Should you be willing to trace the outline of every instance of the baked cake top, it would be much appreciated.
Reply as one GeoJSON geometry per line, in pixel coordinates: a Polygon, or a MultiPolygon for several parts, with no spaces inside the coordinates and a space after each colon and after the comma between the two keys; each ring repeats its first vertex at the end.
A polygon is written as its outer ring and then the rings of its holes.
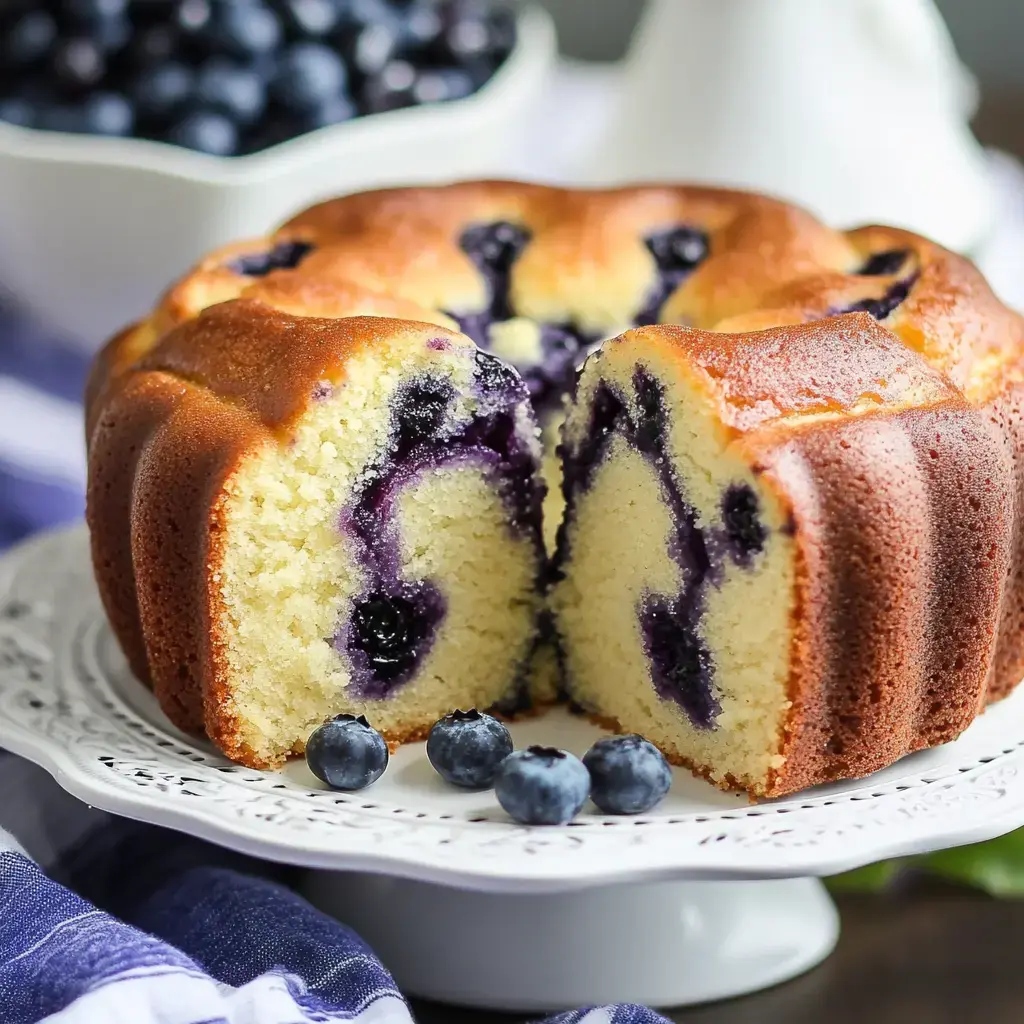
{"type": "MultiPolygon", "coordinates": [[[[257,303],[289,318],[381,316],[428,322],[463,331],[519,367],[539,403],[569,388],[579,355],[591,344],[631,327],[659,322],[681,324],[720,335],[704,343],[717,351],[714,373],[741,378],[777,374],[778,360],[803,360],[826,345],[840,364],[864,336],[863,393],[844,397],[843,406],[872,399],[901,401],[895,384],[923,371],[902,371],[897,359],[872,360],[871,351],[892,347],[865,321],[872,317],[900,340],[910,363],[924,363],[947,379],[928,384],[940,392],[951,384],[976,405],[1021,375],[1024,320],[1000,302],[971,262],[910,232],[872,225],[843,233],[829,228],[797,206],[759,195],[710,188],[655,186],[584,191],[493,181],[359,193],[312,206],[264,239],[232,244],[210,254],[166,293],[150,317],[117,337],[97,364],[89,397],[176,327],[175,348],[187,347],[191,331],[210,335],[199,314],[210,305],[243,299],[220,323],[253,320],[257,303]],[[843,327],[832,317],[846,313],[867,314],[843,327]],[[741,344],[740,336],[767,330],[761,341],[741,344]],[[885,374],[868,381],[867,368],[884,364],[885,374]]],[[[804,405],[829,400],[830,383],[802,373],[804,405]]]]}

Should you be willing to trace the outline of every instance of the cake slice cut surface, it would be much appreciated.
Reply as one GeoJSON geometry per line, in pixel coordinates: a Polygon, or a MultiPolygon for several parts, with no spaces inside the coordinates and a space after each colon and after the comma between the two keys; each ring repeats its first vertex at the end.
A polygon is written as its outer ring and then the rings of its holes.
{"type": "Polygon", "coordinates": [[[656,326],[629,332],[587,360],[566,425],[564,442],[566,511],[556,553],[552,599],[572,701],[608,726],[648,737],[671,758],[726,786],[769,797],[833,778],[866,773],[917,747],[959,734],[984,700],[999,601],[1009,557],[1001,519],[1011,486],[1003,453],[984,420],[943,377],[862,312],[833,321],[738,335],[656,326]],[[845,347],[857,349],[858,362],[827,358],[845,347]]]}
{"type": "MultiPolygon", "coordinates": [[[[157,692],[199,693],[202,700],[179,700],[183,719],[201,712],[206,730],[229,754],[251,765],[272,765],[297,752],[316,725],[338,713],[364,714],[392,742],[418,737],[451,708],[516,704],[522,697],[529,657],[535,642],[541,568],[539,446],[525,386],[514,373],[458,335],[428,325],[369,318],[303,322],[258,305],[240,311],[231,303],[214,308],[171,335],[148,356],[121,400],[135,408],[134,392],[157,375],[175,381],[180,391],[175,416],[187,420],[189,406],[217,395],[221,418],[237,419],[242,437],[213,472],[200,444],[169,452],[175,429],[145,437],[130,509],[130,531],[138,600],[149,671],[157,692]],[[248,383],[235,355],[222,366],[215,352],[243,318],[267,365],[252,364],[248,383]],[[259,378],[274,372],[275,362],[292,395],[288,410],[268,406],[259,378]],[[194,629],[181,629],[186,594],[206,594],[194,629]],[[203,538],[184,560],[176,538],[195,529],[203,538]],[[190,335],[208,331],[209,345],[190,335]]],[[[113,398],[94,434],[94,465],[105,445],[123,452],[124,431],[133,429],[113,398]]],[[[99,471],[91,505],[97,549],[111,542],[99,471]]],[[[198,430],[211,421],[195,407],[198,430]]]]}

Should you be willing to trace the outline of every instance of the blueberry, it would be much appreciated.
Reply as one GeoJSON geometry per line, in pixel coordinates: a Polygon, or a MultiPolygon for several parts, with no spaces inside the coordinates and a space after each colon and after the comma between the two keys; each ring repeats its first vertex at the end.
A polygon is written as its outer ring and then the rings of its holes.
{"type": "Polygon", "coordinates": [[[707,257],[709,250],[708,238],[702,231],[688,226],[681,226],[652,234],[645,241],[659,268],[664,271],[683,271],[693,269],[707,257]]]}
{"type": "Polygon", "coordinates": [[[370,726],[365,717],[342,714],[316,728],[307,741],[305,755],[308,767],[316,777],[334,789],[350,791],[362,789],[379,779],[386,769],[389,758],[388,747],[382,736],[370,726]]]}
{"type": "Polygon", "coordinates": [[[605,738],[597,741],[583,757],[583,763],[590,773],[591,798],[601,811],[611,814],[639,814],[648,811],[661,801],[670,788],[672,779],[670,767],[660,750],[640,735],[624,735],[605,738]]]}
{"type": "Polygon", "coordinates": [[[120,52],[127,44],[132,37],[132,24],[124,15],[114,18],[108,18],[91,28],[89,34],[108,57],[120,52]]]}
{"type": "Polygon", "coordinates": [[[288,48],[280,59],[277,73],[270,87],[276,100],[290,110],[302,112],[312,110],[342,93],[346,86],[347,74],[345,64],[336,52],[321,44],[313,43],[298,43],[288,48]]]}
{"type": "Polygon", "coordinates": [[[468,72],[455,68],[436,68],[420,72],[413,87],[413,99],[419,104],[441,102],[463,98],[471,94],[475,88],[475,82],[468,72]]]}
{"type": "Polygon", "coordinates": [[[86,23],[98,23],[111,18],[115,18],[124,14],[128,5],[126,0],[63,0],[63,8],[71,18],[86,23]]]}
{"type": "Polygon", "coordinates": [[[88,91],[97,85],[103,78],[106,72],[106,64],[103,52],[96,40],[83,36],[77,36],[66,40],[59,44],[54,54],[53,63],[55,77],[63,86],[72,91],[88,91]]]}
{"type": "Polygon", "coordinates": [[[341,18],[341,8],[330,0],[285,0],[282,4],[286,25],[293,33],[306,38],[318,39],[328,35],[337,27],[341,18]]]}
{"type": "Polygon", "coordinates": [[[445,413],[455,396],[451,382],[447,378],[427,377],[403,387],[396,399],[394,411],[396,442],[399,458],[404,457],[415,445],[420,444],[437,435],[444,423],[445,413]]]}
{"type": "Polygon", "coordinates": [[[229,264],[229,268],[242,275],[256,277],[265,276],[274,270],[285,269],[294,269],[314,247],[310,244],[302,241],[286,240],[275,243],[273,247],[262,252],[247,254],[237,258],[229,264]]]}
{"type": "Polygon", "coordinates": [[[441,16],[433,5],[418,4],[406,10],[402,24],[400,42],[403,49],[417,51],[432,46],[441,34],[443,26],[441,16]]]}
{"type": "Polygon", "coordinates": [[[830,311],[830,315],[862,311],[868,313],[877,320],[882,320],[888,317],[908,296],[911,288],[916,280],[916,276],[902,281],[898,280],[889,287],[884,295],[876,298],[866,298],[853,303],[841,309],[830,311]]]}
{"type": "Polygon", "coordinates": [[[300,133],[314,130],[347,121],[356,116],[357,112],[352,100],[343,94],[328,99],[314,108],[304,113],[298,117],[295,123],[300,133]]]}
{"type": "Polygon", "coordinates": [[[166,134],[166,140],[180,146],[216,156],[229,156],[234,154],[238,147],[238,132],[233,122],[221,114],[205,111],[198,111],[187,115],[173,126],[166,134]]]}
{"type": "Polygon", "coordinates": [[[178,30],[170,24],[162,23],[150,26],[135,34],[129,43],[128,56],[132,64],[147,71],[154,70],[156,65],[161,65],[177,54],[181,43],[178,30]]]}
{"type": "Polygon", "coordinates": [[[730,485],[725,493],[722,504],[722,515],[727,537],[735,557],[743,564],[749,562],[751,556],[763,550],[767,537],[767,531],[759,518],[759,503],[756,495],[749,485],[730,485]]]}
{"type": "Polygon", "coordinates": [[[139,76],[132,87],[132,94],[140,117],[159,119],[168,118],[178,111],[192,95],[194,90],[194,74],[190,68],[176,62],[169,62],[144,70],[139,76]]]}
{"type": "Polygon", "coordinates": [[[416,82],[416,71],[409,62],[402,60],[392,60],[377,75],[372,77],[366,83],[361,97],[364,108],[370,113],[378,113],[410,106],[413,102],[413,88],[416,82]]]}
{"type": "Polygon", "coordinates": [[[358,30],[351,45],[351,61],[354,68],[364,76],[373,76],[379,74],[383,69],[396,55],[399,45],[399,33],[393,25],[385,22],[371,22],[358,30]]]}
{"type": "Polygon", "coordinates": [[[32,104],[26,99],[15,97],[0,99],[0,121],[24,127],[34,127],[36,122],[36,113],[32,104]]]}
{"type": "Polygon", "coordinates": [[[395,679],[407,672],[416,663],[417,649],[423,638],[423,625],[412,602],[400,596],[379,594],[359,603],[354,607],[351,618],[352,634],[349,645],[352,650],[361,652],[365,656],[377,678],[386,681],[395,679]]]}
{"type": "Polygon", "coordinates": [[[459,241],[460,246],[478,266],[499,273],[507,273],[529,240],[529,231],[506,220],[470,226],[461,235],[459,241]]]}
{"type": "Polygon", "coordinates": [[[296,127],[294,118],[289,119],[279,116],[264,117],[256,127],[246,137],[244,148],[245,153],[255,153],[293,138],[302,129],[296,127]]]}
{"type": "Polygon", "coordinates": [[[871,276],[885,276],[896,274],[902,267],[909,255],[909,251],[904,249],[888,250],[872,254],[856,272],[858,275],[871,276]]]}
{"type": "Polygon", "coordinates": [[[57,24],[51,15],[41,10],[33,10],[20,17],[6,32],[2,42],[2,51],[3,59],[0,66],[7,65],[14,68],[28,66],[43,58],[49,53],[57,38],[57,24]]]}
{"type": "Polygon", "coordinates": [[[174,16],[174,24],[188,37],[195,38],[206,32],[212,26],[213,16],[213,11],[210,0],[180,0],[176,8],[174,16]]]}
{"type": "MultiPolygon", "coordinates": [[[[650,596],[642,603],[639,618],[654,689],[660,699],[673,701],[681,707],[696,728],[705,730],[713,728],[721,707],[715,692],[715,669],[714,660],[700,630],[700,606],[684,595],[673,600],[658,596],[650,596]]],[[[706,559],[706,552],[701,550],[700,561],[706,559]]]]}
{"type": "Polygon", "coordinates": [[[522,382],[519,376],[513,368],[491,353],[480,350],[474,356],[476,367],[474,376],[478,387],[487,392],[514,392],[522,387],[522,382]]]}
{"type": "Polygon", "coordinates": [[[497,719],[474,709],[467,712],[457,710],[439,721],[431,728],[426,745],[427,757],[434,768],[448,783],[465,788],[481,789],[492,785],[499,765],[513,751],[513,742],[509,730],[497,719]]]}
{"type": "Polygon", "coordinates": [[[114,92],[98,91],[89,95],[83,103],[82,110],[84,121],[84,130],[92,134],[111,136],[127,136],[131,134],[134,122],[134,111],[128,100],[123,96],[114,92]]]}
{"type": "Polygon", "coordinates": [[[399,23],[400,17],[398,10],[389,0],[348,0],[349,16],[355,22],[362,24],[387,24],[393,27],[399,23]]]}
{"type": "Polygon", "coordinates": [[[201,67],[196,82],[196,98],[206,108],[216,110],[229,116],[240,125],[250,125],[258,120],[266,104],[266,92],[263,81],[254,70],[239,66],[224,58],[213,57],[201,67]]]}
{"type": "Polygon", "coordinates": [[[636,410],[633,427],[633,439],[637,448],[644,453],[660,455],[664,440],[666,424],[664,386],[643,367],[638,366],[634,372],[632,381],[636,395],[636,410]]]}
{"type": "Polygon", "coordinates": [[[483,17],[463,17],[455,21],[445,34],[445,41],[449,50],[454,57],[463,59],[476,57],[489,52],[492,48],[491,32],[487,20],[483,17]]]}
{"type": "Polygon", "coordinates": [[[579,813],[588,798],[590,787],[590,775],[580,760],[568,752],[548,747],[533,746],[510,754],[500,765],[495,780],[495,791],[499,804],[518,823],[536,825],[556,825],[568,823],[579,813]]]}
{"type": "Polygon", "coordinates": [[[272,52],[279,46],[282,36],[281,24],[275,13],[257,0],[237,0],[237,2],[224,2],[214,7],[213,36],[216,42],[227,51],[241,58],[252,57],[272,52]]]}
{"type": "Polygon", "coordinates": [[[40,107],[38,118],[38,127],[51,131],[71,133],[84,133],[88,131],[82,106],[71,104],[51,104],[40,107]]]}

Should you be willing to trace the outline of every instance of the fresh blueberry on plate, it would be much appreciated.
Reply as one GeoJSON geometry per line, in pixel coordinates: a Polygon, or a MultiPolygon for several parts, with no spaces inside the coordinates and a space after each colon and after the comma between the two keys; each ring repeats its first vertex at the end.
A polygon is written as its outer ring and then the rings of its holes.
{"type": "Polygon", "coordinates": [[[662,752],[649,741],[638,735],[631,734],[604,738],[596,742],[584,756],[583,763],[590,775],[591,798],[601,811],[611,814],[639,814],[648,811],[660,802],[670,788],[672,779],[670,768],[662,752]]]}
{"type": "Polygon", "coordinates": [[[215,112],[200,110],[187,115],[170,128],[166,136],[166,140],[180,146],[211,155],[222,156],[233,155],[237,150],[239,141],[237,128],[229,118],[215,112]]]}
{"type": "Polygon", "coordinates": [[[504,724],[494,717],[474,709],[467,711],[456,710],[438,721],[431,729],[426,746],[427,757],[434,768],[448,783],[465,788],[480,789],[492,786],[498,768],[513,750],[512,737],[504,724]]]}
{"type": "Polygon", "coordinates": [[[350,791],[362,789],[379,779],[386,769],[389,758],[388,747],[381,734],[371,727],[365,717],[342,714],[317,727],[307,740],[305,755],[308,767],[316,777],[334,789],[350,791]]]}
{"type": "Polygon", "coordinates": [[[569,823],[579,812],[588,798],[590,787],[590,775],[580,760],[567,751],[541,746],[533,746],[511,754],[502,762],[495,779],[495,793],[501,807],[518,823],[532,825],[557,825],[569,823]]]}

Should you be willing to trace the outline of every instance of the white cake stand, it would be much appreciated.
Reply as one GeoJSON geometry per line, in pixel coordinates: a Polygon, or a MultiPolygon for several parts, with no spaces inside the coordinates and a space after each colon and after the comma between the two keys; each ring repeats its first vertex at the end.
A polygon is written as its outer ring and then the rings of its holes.
{"type": "MultiPolygon", "coordinates": [[[[299,762],[276,774],[237,767],[167,723],[149,693],[132,678],[107,626],[91,577],[84,531],[76,530],[41,538],[0,561],[0,745],[44,765],[67,790],[98,808],[188,832],[256,856],[321,869],[308,875],[307,893],[314,902],[353,926],[372,944],[406,992],[447,1002],[530,1011],[618,1001],[679,1005],[746,993],[782,981],[816,964],[831,951],[838,933],[837,913],[815,878],[877,860],[991,838],[1024,824],[1024,692],[991,709],[955,743],[911,757],[863,782],[843,783],[753,807],[679,771],[669,797],[653,814],[615,819],[588,812],[564,828],[523,828],[508,821],[490,794],[461,793],[446,788],[429,768],[420,745],[403,747],[377,785],[356,795],[326,791],[299,762]]],[[[599,730],[563,713],[514,726],[516,742],[557,742],[582,754],[599,730]]]]}

